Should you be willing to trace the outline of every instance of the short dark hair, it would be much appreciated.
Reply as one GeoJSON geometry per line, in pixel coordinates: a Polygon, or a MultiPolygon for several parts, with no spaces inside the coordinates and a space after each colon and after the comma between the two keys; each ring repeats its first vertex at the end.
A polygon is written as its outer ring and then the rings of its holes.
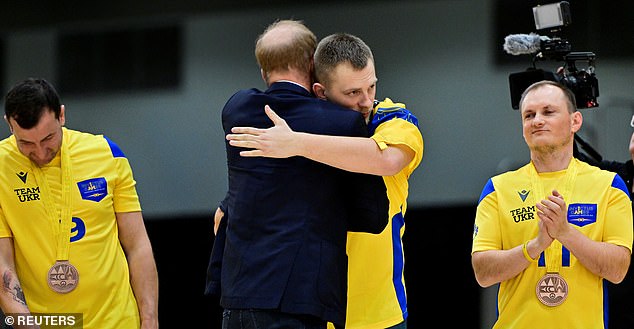
{"type": "Polygon", "coordinates": [[[336,33],[323,38],[319,43],[315,52],[315,74],[318,82],[325,84],[330,82],[330,76],[338,65],[344,63],[348,63],[356,70],[362,70],[367,66],[369,61],[374,61],[372,51],[366,43],[358,37],[347,33],[336,33]]]}
{"type": "Polygon", "coordinates": [[[7,93],[5,101],[5,116],[15,120],[20,127],[24,129],[31,129],[38,123],[44,111],[53,111],[56,119],[59,119],[61,110],[61,104],[59,96],[54,87],[47,81],[41,78],[28,78],[18,83],[7,93]]]}

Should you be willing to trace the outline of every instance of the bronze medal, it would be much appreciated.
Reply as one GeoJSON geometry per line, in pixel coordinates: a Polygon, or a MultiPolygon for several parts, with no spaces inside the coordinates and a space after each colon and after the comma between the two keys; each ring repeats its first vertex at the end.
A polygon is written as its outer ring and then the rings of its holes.
{"type": "Polygon", "coordinates": [[[545,305],[552,307],[557,306],[563,303],[567,297],[568,293],[568,286],[563,277],[556,273],[546,273],[538,282],[536,286],[536,292],[538,300],[545,305]]]}
{"type": "Polygon", "coordinates": [[[58,293],[67,293],[75,289],[78,284],[79,278],[79,274],[76,268],[71,264],[67,261],[57,261],[51,268],[48,272],[47,278],[47,282],[50,288],[54,291],[58,293]]]}

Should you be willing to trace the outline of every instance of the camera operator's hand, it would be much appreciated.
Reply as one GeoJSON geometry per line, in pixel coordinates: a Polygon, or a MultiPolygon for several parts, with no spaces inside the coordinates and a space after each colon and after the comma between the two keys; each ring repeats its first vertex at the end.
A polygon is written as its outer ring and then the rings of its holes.
{"type": "Polygon", "coordinates": [[[558,67],[556,71],[556,74],[560,77],[558,78],[562,78],[564,77],[565,69],[564,67],[558,67]]]}

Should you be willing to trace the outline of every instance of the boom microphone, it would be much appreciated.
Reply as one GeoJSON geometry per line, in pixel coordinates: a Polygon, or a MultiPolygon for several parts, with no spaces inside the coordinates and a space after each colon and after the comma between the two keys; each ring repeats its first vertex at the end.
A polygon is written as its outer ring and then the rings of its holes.
{"type": "Polygon", "coordinates": [[[507,53],[513,55],[532,54],[541,51],[541,44],[542,40],[551,40],[547,37],[542,37],[534,32],[529,34],[512,34],[505,37],[505,42],[503,48],[507,53]]]}

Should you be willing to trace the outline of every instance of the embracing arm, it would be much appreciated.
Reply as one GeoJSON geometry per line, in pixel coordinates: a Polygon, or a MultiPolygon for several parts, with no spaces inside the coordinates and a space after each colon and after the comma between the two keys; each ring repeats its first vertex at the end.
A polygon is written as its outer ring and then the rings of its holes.
{"type": "Polygon", "coordinates": [[[214,216],[214,235],[213,244],[210,257],[207,271],[206,286],[205,294],[220,296],[221,274],[222,262],[224,251],[226,236],[227,219],[223,210],[223,203],[216,209],[214,216]]]}
{"type": "Polygon", "coordinates": [[[126,213],[116,213],[117,222],[119,230],[119,239],[126,255],[130,271],[130,279],[133,291],[138,305],[141,321],[141,329],[154,329],[158,328],[158,275],[150,241],[146,231],[141,212],[128,212],[126,213]]]}
{"type": "Polygon", "coordinates": [[[214,215],[214,225],[213,230],[214,236],[218,234],[218,232],[223,216],[224,218],[224,213],[220,207],[218,207],[215,212],[214,215]]]}
{"type": "Polygon", "coordinates": [[[383,176],[391,176],[396,174],[404,168],[414,157],[414,152],[407,147],[390,145],[385,150],[381,150],[373,139],[369,138],[320,135],[301,133],[296,133],[297,137],[296,142],[299,148],[298,155],[341,169],[354,172],[378,175],[383,176]]]}
{"type": "Polygon", "coordinates": [[[404,146],[390,145],[382,151],[372,138],[320,135],[296,132],[290,129],[286,122],[280,117],[267,105],[264,110],[274,123],[274,127],[263,129],[248,127],[232,127],[232,133],[225,136],[232,146],[255,149],[241,152],[241,156],[257,156],[277,158],[284,158],[294,156],[301,156],[341,169],[354,172],[385,176],[391,176],[402,170],[415,156],[414,151],[404,146]]]}

